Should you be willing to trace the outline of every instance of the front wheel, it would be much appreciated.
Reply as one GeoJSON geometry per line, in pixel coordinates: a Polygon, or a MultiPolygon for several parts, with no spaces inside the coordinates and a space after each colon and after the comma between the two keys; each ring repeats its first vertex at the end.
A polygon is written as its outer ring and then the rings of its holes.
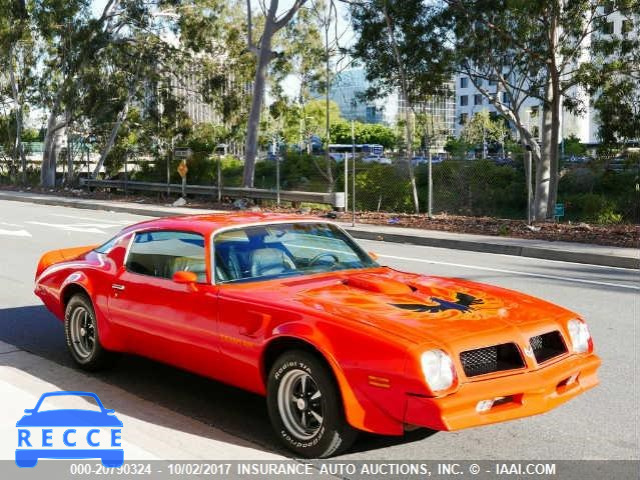
{"type": "Polygon", "coordinates": [[[336,382],[327,367],[315,356],[304,351],[292,351],[283,354],[276,360],[269,373],[267,389],[267,400],[269,415],[273,426],[280,439],[289,449],[306,458],[324,458],[334,455],[349,448],[355,439],[357,432],[345,420],[342,402],[336,382]]]}
{"type": "Polygon", "coordinates": [[[67,347],[75,363],[81,368],[91,371],[97,370],[108,365],[112,358],[112,354],[104,349],[100,343],[99,335],[95,313],[91,300],[85,294],[76,294],[71,298],[66,306],[64,328],[67,347]]]}

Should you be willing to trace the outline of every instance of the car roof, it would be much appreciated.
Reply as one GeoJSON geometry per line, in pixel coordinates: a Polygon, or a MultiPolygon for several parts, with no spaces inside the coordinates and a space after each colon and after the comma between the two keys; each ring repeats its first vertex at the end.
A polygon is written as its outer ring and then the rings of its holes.
{"type": "Polygon", "coordinates": [[[123,233],[145,229],[160,229],[196,232],[205,235],[223,229],[248,225],[288,222],[316,222],[331,223],[327,219],[311,216],[257,212],[218,212],[214,213],[166,217],[140,222],[123,229],[123,233]]]}

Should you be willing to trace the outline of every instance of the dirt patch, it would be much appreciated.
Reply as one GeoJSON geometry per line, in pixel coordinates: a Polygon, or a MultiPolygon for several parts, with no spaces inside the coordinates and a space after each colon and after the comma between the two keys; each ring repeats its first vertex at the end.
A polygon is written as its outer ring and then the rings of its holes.
{"type": "MultiPolygon", "coordinates": [[[[553,241],[575,242],[619,247],[636,248],[640,247],[640,225],[624,224],[605,225],[563,222],[539,222],[529,227],[523,220],[502,219],[487,217],[474,217],[439,215],[429,218],[425,215],[384,213],[378,212],[357,212],[356,221],[362,223],[452,232],[553,241]]],[[[33,188],[26,190],[8,186],[1,186],[3,190],[24,191],[87,199],[92,199],[155,205],[166,205],[172,203],[176,198],[167,199],[163,194],[146,195],[126,195],[104,191],[89,191],[77,189],[49,189],[33,188]]],[[[343,221],[351,221],[351,213],[334,213],[318,208],[296,208],[264,206],[260,208],[265,211],[319,215],[325,215],[343,221]]],[[[234,210],[234,205],[231,199],[218,203],[205,198],[189,199],[187,207],[228,210],[234,210]]]]}

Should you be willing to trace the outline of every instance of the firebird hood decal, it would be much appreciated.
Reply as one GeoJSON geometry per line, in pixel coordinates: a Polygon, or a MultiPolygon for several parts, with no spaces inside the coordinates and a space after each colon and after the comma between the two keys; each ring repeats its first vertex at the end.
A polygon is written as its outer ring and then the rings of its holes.
{"type": "Polygon", "coordinates": [[[566,316],[569,312],[559,307],[523,294],[460,279],[427,276],[394,271],[385,267],[365,272],[346,272],[318,278],[313,282],[293,286],[291,300],[345,321],[354,321],[375,327],[414,342],[430,341],[436,339],[454,339],[461,344],[467,341],[475,345],[483,335],[492,336],[501,335],[512,340],[521,328],[530,329],[544,324],[557,327],[556,319],[566,316]]]}
{"type": "Polygon", "coordinates": [[[473,306],[476,305],[483,304],[484,301],[471,295],[460,292],[456,293],[457,302],[449,301],[434,297],[431,297],[431,301],[436,303],[438,305],[430,305],[418,303],[391,303],[390,305],[399,308],[416,312],[423,312],[436,313],[448,310],[456,310],[465,313],[469,312],[474,309],[473,306]]]}

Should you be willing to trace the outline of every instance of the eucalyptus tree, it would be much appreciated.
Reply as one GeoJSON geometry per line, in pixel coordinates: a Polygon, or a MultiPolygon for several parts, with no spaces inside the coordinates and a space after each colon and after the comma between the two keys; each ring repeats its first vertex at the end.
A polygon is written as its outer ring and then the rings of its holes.
{"type": "MultiPolygon", "coordinates": [[[[585,72],[590,70],[593,60],[591,44],[605,38],[601,33],[608,20],[608,16],[617,11],[633,10],[632,4],[638,5],[636,0],[621,0],[616,3],[602,0],[539,0],[523,2],[506,2],[499,0],[445,0],[442,8],[433,18],[431,38],[440,40],[442,51],[454,52],[457,71],[466,75],[478,90],[517,130],[523,142],[532,152],[535,163],[534,217],[539,221],[553,215],[557,192],[559,149],[562,109],[581,115],[585,110],[589,100],[583,88],[585,72]],[[539,140],[534,137],[523,117],[525,106],[533,99],[542,105],[542,126],[539,140]]],[[[619,46],[609,40],[604,40],[608,47],[607,74],[614,75],[625,66],[616,60],[619,46]]],[[[592,84],[596,91],[600,85],[592,84]]]]}
{"type": "Polygon", "coordinates": [[[34,42],[30,28],[28,5],[25,0],[0,0],[0,63],[6,82],[2,82],[8,87],[5,96],[9,99],[14,114],[15,132],[12,152],[16,161],[20,160],[22,176],[22,184],[26,182],[27,159],[22,142],[24,116],[28,93],[28,89],[33,79],[34,72],[33,68],[35,55],[34,42]]]}
{"type": "Polygon", "coordinates": [[[117,44],[130,45],[134,40],[136,33],[149,27],[149,13],[156,3],[139,0],[108,0],[96,17],[90,3],[83,0],[41,0],[33,3],[32,12],[34,30],[44,45],[41,62],[42,66],[37,87],[39,104],[47,110],[47,119],[41,175],[42,186],[53,186],[55,182],[55,171],[57,152],[56,137],[80,116],[83,97],[91,90],[101,85],[90,81],[96,65],[103,56],[105,49],[117,44]]]}
{"type": "Polygon", "coordinates": [[[439,51],[441,47],[440,41],[432,36],[430,21],[435,8],[432,4],[419,0],[358,0],[351,2],[350,9],[353,27],[358,37],[352,49],[352,55],[365,67],[370,87],[366,93],[368,97],[384,97],[399,91],[403,117],[401,121],[405,137],[405,150],[415,211],[419,213],[419,201],[413,165],[411,161],[413,154],[413,120],[415,116],[415,106],[435,95],[443,95],[443,86],[450,77],[451,71],[449,50],[439,51]]]}
{"type": "Polygon", "coordinates": [[[294,0],[292,4],[282,12],[279,11],[279,0],[270,0],[268,6],[264,5],[260,19],[262,25],[261,32],[258,42],[254,42],[253,18],[254,14],[252,7],[251,0],[246,0],[247,28],[247,38],[248,50],[254,54],[256,59],[255,75],[252,88],[253,92],[247,124],[247,132],[245,144],[245,162],[243,176],[243,186],[252,187],[254,182],[255,164],[257,154],[260,117],[264,99],[269,64],[280,54],[273,50],[274,36],[281,30],[286,27],[307,0],[294,0]]]}
{"type": "MultiPolygon", "coordinates": [[[[638,12],[638,0],[622,0],[615,2],[600,0],[537,0],[525,1],[483,0],[443,0],[436,2],[391,1],[378,0],[378,13],[373,2],[360,2],[356,0],[353,7],[355,28],[362,33],[356,51],[367,63],[372,79],[381,78],[384,84],[402,85],[403,80],[420,82],[420,75],[440,80],[442,71],[465,74],[476,88],[516,129],[523,143],[531,150],[535,163],[535,184],[534,215],[537,220],[543,220],[553,214],[557,190],[560,131],[562,108],[581,115],[589,100],[583,88],[592,59],[589,45],[592,40],[607,37],[600,34],[610,14],[617,12],[638,12]],[[381,24],[385,6],[399,33],[398,45],[411,44],[414,52],[403,59],[401,48],[399,56],[406,70],[389,68],[391,54],[381,55],[376,52],[384,43],[376,40],[382,34],[371,27],[381,24]],[[542,105],[542,124],[540,140],[535,138],[523,116],[526,106],[536,101],[542,105]],[[407,15],[412,15],[413,23],[403,21],[407,15]]],[[[626,70],[625,63],[617,60],[622,43],[605,39],[604,69],[610,76],[626,70]]],[[[601,84],[596,76],[590,75],[591,89],[596,92],[601,84]]],[[[427,85],[434,84],[426,78],[427,85]]],[[[381,48],[393,53],[393,49],[381,48]]]]}
{"type": "Polygon", "coordinates": [[[591,62],[583,66],[580,75],[581,81],[589,91],[597,114],[599,139],[604,146],[624,149],[632,144],[640,141],[640,2],[624,2],[618,5],[619,11],[625,18],[620,26],[620,30],[611,35],[604,35],[591,40],[591,62]]]}
{"type": "Polygon", "coordinates": [[[479,145],[483,145],[483,158],[485,158],[486,150],[485,145],[490,142],[503,144],[508,133],[508,128],[505,122],[502,118],[493,118],[488,110],[482,110],[475,113],[463,127],[461,134],[462,138],[468,143],[475,146],[479,145]]]}

